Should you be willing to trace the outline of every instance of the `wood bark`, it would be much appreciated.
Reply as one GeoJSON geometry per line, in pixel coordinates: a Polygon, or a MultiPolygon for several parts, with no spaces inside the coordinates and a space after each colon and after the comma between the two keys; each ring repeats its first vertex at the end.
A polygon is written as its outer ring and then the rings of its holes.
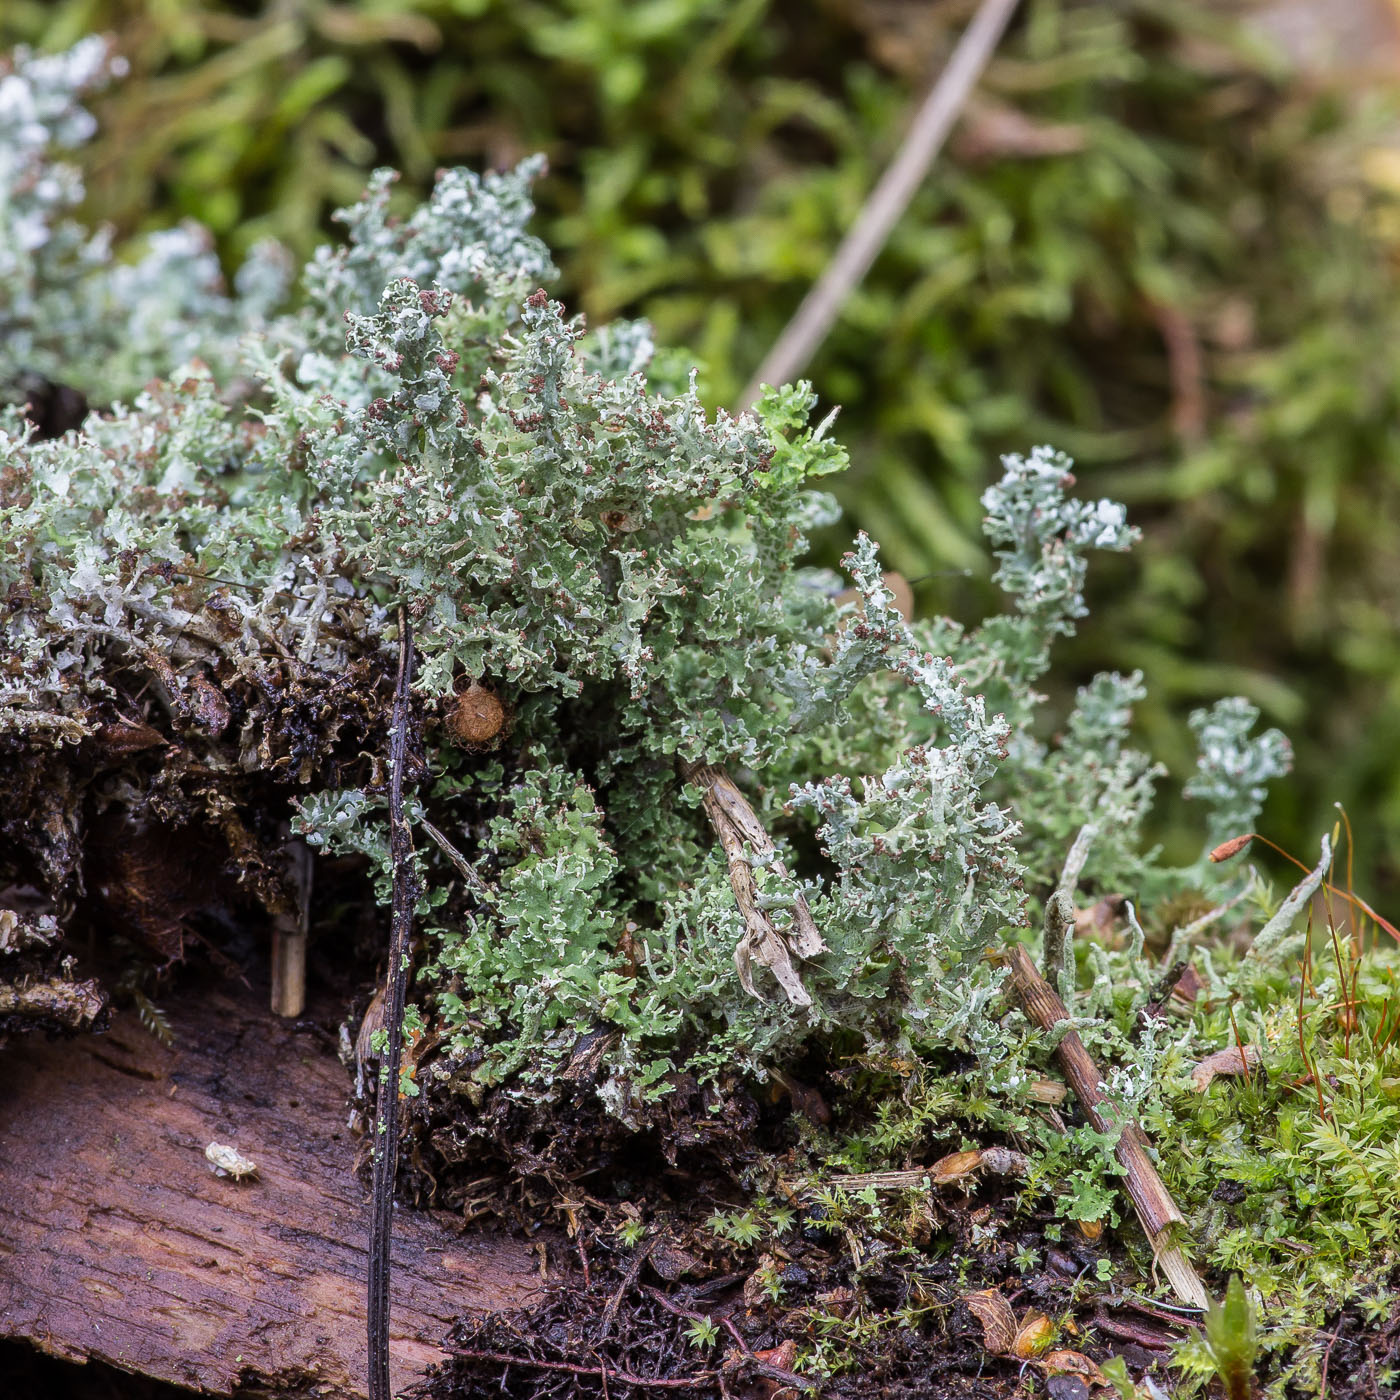
{"type": "MultiPolygon", "coordinates": [[[[115,1017],[111,1033],[63,1042],[13,1041],[0,1056],[0,1337],[22,1338],[61,1358],[92,1359],[217,1395],[364,1397],[368,1194],[353,1170],[359,1143],[346,1126],[346,1075],[325,1039],[270,1014],[266,987],[251,992],[227,984],[170,999],[174,1045],[165,1049],[127,1012],[115,1017]],[[257,1163],[257,1177],[239,1181],[215,1175],[204,1155],[209,1142],[230,1144],[257,1163]]],[[[537,1263],[525,1242],[488,1233],[459,1234],[450,1217],[397,1208],[393,1244],[392,1380],[397,1392],[444,1355],[440,1343],[455,1317],[472,1310],[525,1307],[537,1293],[537,1263]]]]}

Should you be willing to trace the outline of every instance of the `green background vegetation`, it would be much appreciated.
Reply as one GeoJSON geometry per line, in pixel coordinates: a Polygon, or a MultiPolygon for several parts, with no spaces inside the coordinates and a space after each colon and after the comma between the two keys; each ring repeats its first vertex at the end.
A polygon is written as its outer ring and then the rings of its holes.
{"type": "MultiPolygon", "coordinates": [[[[1185,712],[1221,692],[1244,692],[1295,739],[1299,779],[1277,791],[1264,822],[1284,843],[1308,852],[1340,799],[1354,816],[1366,885],[1382,898],[1400,882],[1393,841],[1400,828],[1400,643],[1400,453],[1396,452],[1399,211],[1392,190],[1395,94],[1350,72],[1297,74],[1222,5],[1161,0],[1026,0],[957,136],[811,370],[822,400],[839,403],[855,469],[837,485],[852,519],[881,539],[888,562],[915,580],[919,609],[978,617],[991,596],[977,503],[1003,452],[1049,441],[1075,455],[1087,492],[1124,499],[1147,536],[1143,548],[1098,570],[1090,601],[1100,623],[1067,648],[1066,683],[1106,668],[1145,670],[1144,740],[1183,776],[1191,764],[1185,712]]],[[[269,232],[305,254],[377,164],[400,168],[406,204],[420,197],[440,164],[504,165],[535,149],[548,153],[538,227],[562,267],[561,294],[593,319],[646,314],[663,343],[690,347],[714,405],[732,401],[827,258],[898,142],[913,99],[940,64],[973,2],[709,0],[432,0],[328,4],[313,0],[11,0],[0,15],[0,40],[58,48],[95,29],[114,32],[133,73],[96,103],[100,136],[83,154],[93,215],[130,234],[192,216],[213,228],[228,267],[269,232]]],[[[1200,846],[1181,809],[1163,805],[1161,835],[1180,857],[1200,846]]]]}

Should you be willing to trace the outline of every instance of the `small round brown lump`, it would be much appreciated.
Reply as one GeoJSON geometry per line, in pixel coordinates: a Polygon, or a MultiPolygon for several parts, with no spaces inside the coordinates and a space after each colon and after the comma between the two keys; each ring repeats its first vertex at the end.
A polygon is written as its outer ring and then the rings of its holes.
{"type": "Polygon", "coordinates": [[[496,740],[506,723],[506,709],[494,691],[475,679],[458,694],[449,707],[444,719],[444,725],[453,740],[462,746],[489,744],[496,740]]]}

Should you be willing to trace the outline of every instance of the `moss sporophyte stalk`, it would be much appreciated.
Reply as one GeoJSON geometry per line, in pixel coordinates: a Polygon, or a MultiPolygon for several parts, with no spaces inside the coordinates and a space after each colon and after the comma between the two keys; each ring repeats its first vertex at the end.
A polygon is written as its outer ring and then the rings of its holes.
{"type": "MultiPolygon", "coordinates": [[[[1117,1115],[1149,1129],[1200,1267],[1238,1270],[1262,1303],[1260,1349],[1291,1347],[1288,1376],[1317,1378],[1311,1323],[1396,1262],[1400,1195],[1393,951],[1364,938],[1313,959],[1298,991],[1302,900],[1262,956],[1240,958],[1230,940],[1266,926],[1284,899],[1243,862],[1211,863],[1206,853],[1256,824],[1268,784],[1288,771],[1288,744],[1239,699],[1197,713],[1200,859],[1171,867],[1142,838],[1163,769],[1131,739],[1140,674],[1103,673],[1082,687],[1069,714],[1053,715],[1036,687],[1084,616],[1083,581],[1095,551],[1128,551],[1137,537],[1120,504],[1078,497],[1070,459],[1048,447],[1010,457],[984,498],[985,534],[1007,609],[975,626],[899,613],[871,538],[855,538],[842,577],[803,565],[809,532],[837,517],[822,480],[848,463],[806,384],[767,390],[751,414],[706,413],[692,384],[656,369],[649,328],[632,322],[590,329],[548,296],[549,254],[527,231],[535,160],[500,175],[444,170],[425,205],[392,217],[389,171],[340,217],[347,234],[291,278],[285,254],[265,246],[225,290],[192,229],[117,251],[73,219],[82,189],[62,153],[90,131],[79,98],[115,64],[99,40],[63,56],[16,55],[0,84],[0,581],[6,612],[0,679],[0,885],[29,885],[60,924],[89,889],[91,848],[180,835],[232,873],[245,896],[281,908],[286,818],[316,852],[365,860],[389,904],[386,754],[399,606],[416,638],[406,812],[415,840],[417,963],[410,1088],[470,1119],[491,1096],[534,1106],[584,1099],[616,1125],[642,1130],[679,1086],[780,1082],[800,1059],[859,1069],[872,1092],[820,1146],[831,1170],[899,1167],[941,1132],[1008,1133],[1032,1153],[1026,1200],[1050,1193],[1069,1219],[1112,1223],[1120,1214],[1109,1135],[1041,1112],[1052,1045],[1014,1008],[990,951],[1009,938],[1035,943],[1054,890],[1106,897],[1068,922],[1060,990],[1117,1115]],[[27,377],[38,374],[97,405],[78,429],[46,438],[25,415],[27,377]],[[1190,1066],[1241,1038],[1262,1057],[1250,1082],[1191,1088],[1190,1066]],[[1192,967],[1196,994],[1174,997],[1162,976],[1179,959],[1192,967]]],[[[168,956],[182,946],[178,910],[120,910],[134,939],[168,956]]]]}

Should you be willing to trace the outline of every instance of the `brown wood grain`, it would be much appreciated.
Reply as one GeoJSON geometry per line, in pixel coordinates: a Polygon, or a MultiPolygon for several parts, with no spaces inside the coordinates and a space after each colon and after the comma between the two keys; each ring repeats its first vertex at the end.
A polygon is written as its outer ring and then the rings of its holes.
{"type": "MultiPolygon", "coordinates": [[[[99,1359],[142,1374],[226,1396],[240,1386],[286,1395],[364,1396],[368,1193],[353,1172],[358,1140],[346,1129],[346,1073],[318,1038],[270,1015],[264,993],[224,987],[169,1000],[175,1043],[166,1050],[128,1014],[118,1014],[108,1035],[54,1043],[13,1041],[0,1055],[0,1336],[26,1339],[59,1357],[99,1359]],[[260,1167],[257,1179],[238,1182],[216,1176],[203,1155],[210,1141],[233,1144],[260,1167]]],[[[454,1318],[466,1311],[524,1306],[537,1288],[536,1263],[524,1241],[487,1233],[456,1234],[431,1215],[398,1207],[393,1245],[392,1373],[395,1390],[420,1377],[454,1318]]]]}

